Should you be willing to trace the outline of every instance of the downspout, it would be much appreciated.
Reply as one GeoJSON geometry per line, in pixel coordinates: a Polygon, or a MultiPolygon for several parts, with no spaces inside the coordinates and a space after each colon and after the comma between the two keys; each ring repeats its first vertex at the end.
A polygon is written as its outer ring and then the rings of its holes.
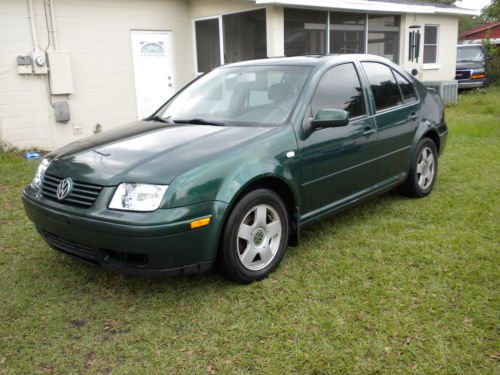
{"type": "Polygon", "coordinates": [[[30,19],[31,31],[32,35],[33,49],[34,51],[38,50],[38,42],[37,38],[35,22],[34,18],[33,5],[32,0],[28,0],[28,11],[29,13],[28,18],[30,19]]]}
{"type": "Polygon", "coordinates": [[[54,50],[57,51],[58,49],[58,45],[57,30],[55,20],[54,8],[53,4],[54,0],[47,0],[50,13],[51,30],[53,42],[54,44],[54,50]]]}

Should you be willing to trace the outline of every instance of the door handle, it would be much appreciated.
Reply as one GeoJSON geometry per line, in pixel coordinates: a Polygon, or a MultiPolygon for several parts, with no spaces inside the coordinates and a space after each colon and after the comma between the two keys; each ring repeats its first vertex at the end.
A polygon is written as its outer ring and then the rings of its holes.
{"type": "Polygon", "coordinates": [[[414,112],[410,114],[409,117],[412,121],[416,121],[418,118],[418,116],[416,112],[414,112]]]}
{"type": "Polygon", "coordinates": [[[375,134],[376,130],[372,128],[368,127],[367,126],[364,130],[364,132],[362,134],[365,136],[370,136],[374,134],[375,134]]]}

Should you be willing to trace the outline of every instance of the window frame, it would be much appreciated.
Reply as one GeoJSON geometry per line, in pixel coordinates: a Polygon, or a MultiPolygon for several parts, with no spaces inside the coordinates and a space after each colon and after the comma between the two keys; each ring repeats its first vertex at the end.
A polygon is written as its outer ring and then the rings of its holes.
{"type": "Polygon", "coordinates": [[[410,78],[409,80],[404,73],[399,71],[393,67],[384,62],[373,60],[360,60],[359,63],[363,72],[363,76],[364,76],[368,85],[369,92],[370,96],[370,101],[373,112],[372,116],[386,113],[406,107],[415,105],[421,103],[421,97],[420,92],[410,78]],[[370,83],[367,73],[363,66],[363,63],[377,63],[385,66],[389,68],[396,82],[402,100],[402,104],[386,108],[382,110],[378,111],[376,107],[375,99],[370,83]],[[407,79],[412,85],[417,95],[417,101],[409,103],[404,103],[404,97],[401,89],[395,75],[395,71],[400,74],[407,79]]]}
{"type": "Polygon", "coordinates": [[[424,27],[424,31],[422,48],[423,48],[422,58],[424,69],[427,65],[427,67],[436,66],[438,63],[439,42],[439,38],[440,28],[438,24],[425,24],[424,27]],[[426,30],[429,26],[429,28],[431,27],[435,28],[436,32],[436,37],[435,44],[429,44],[425,43],[426,30]],[[425,47],[428,46],[433,46],[436,48],[435,61],[431,62],[425,62],[425,47]]]}
{"type": "Polygon", "coordinates": [[[353,67],[358,78],[363,95],[363,105],[365,110],[365,114],[359,116],[353,117],[349,117],[349,123],[370,117],[370,113],[367,101],[366,92],[365,82],[357,66],[356,62],[351,60],[352,61],[340,62],[330,66],[323,72],[318,80],[313,92],[309,100],[306,113],[306,118],[310,118],[312,115],[312,103],[317,91],[320,84],[325,75],[329,72],[334,68],[342,65],[351,64],[353,67]]]}

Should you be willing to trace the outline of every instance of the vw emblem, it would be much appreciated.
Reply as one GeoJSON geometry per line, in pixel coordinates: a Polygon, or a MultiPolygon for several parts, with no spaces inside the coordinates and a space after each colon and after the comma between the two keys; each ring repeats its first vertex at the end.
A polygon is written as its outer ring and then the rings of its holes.
{"type": "Polygon", "coordinates": [[[68,196],[71,191],[73,187],[73,182],[71,178],[64,178],[59,184],[56,193],[58,200],[63,200],[68,196]]]}

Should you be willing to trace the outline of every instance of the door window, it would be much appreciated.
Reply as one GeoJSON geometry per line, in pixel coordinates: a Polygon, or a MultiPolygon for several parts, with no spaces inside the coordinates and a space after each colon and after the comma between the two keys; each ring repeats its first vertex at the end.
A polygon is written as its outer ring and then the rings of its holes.
{"type": "Polygon", "coordinates": [[[403,99],[405,104],[415,102],[419,99],[418,98],[415,90],[413,84],[399,73],[395,71],[394,71],[397,81],[401,89],[401,92],[403,96],[403,99]]]}
{"type": "Polygon", "coordinates": [[[390,68],[384,64],[373,62],[363,62],[362,64],[368,78],[375,102],[376,110],[379,111],[397,106],[402,105],[403,101],[401,95],[398,85],[390,68]]]}
{"type": "Polygon", "coordinates": [[[323,75],[314,95],[311,105],[313,118],[320,109],[340,109],[348,112],[350,118],[354,118],[362,116],[366,114],[363,93],[360,81],[353,63],[348,63],[333,67],[323,75]]]}

